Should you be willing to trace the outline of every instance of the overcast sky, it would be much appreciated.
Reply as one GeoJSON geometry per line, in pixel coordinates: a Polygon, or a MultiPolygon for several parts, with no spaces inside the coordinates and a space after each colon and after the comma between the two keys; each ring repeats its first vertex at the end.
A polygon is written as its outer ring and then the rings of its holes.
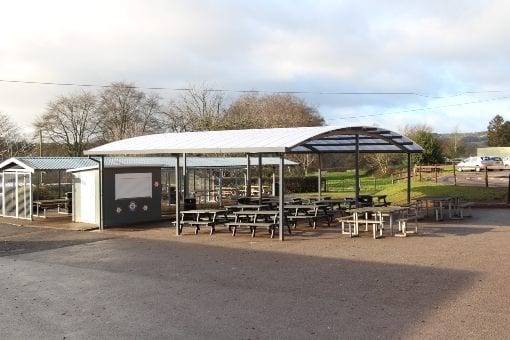
{"type": "Polygon", "coordinates": [[[234,99],[247,89],[264,92],[293,91],[321,113],[329,126],[375,125],[398,131],[406,125],[426,124],[438,133],[485,131],[490,120],[498,113],[510,121],[510,1],[472,0],[375,1],[221,0],[138,0],[65,0],[61,1],[45,0],[0,0],[0,110],[28,130],[36,116],[44,112],[48,102],[59,96],[97,88],[15,83],[5,81],[22,81],[106,85],[118,81],[130,82],[148,92],[148,88],[167,88],[155,91],[166,101],[179,94],[176,89],[204,83],[212,88],[225,90],[227,98],[234,99]]]}

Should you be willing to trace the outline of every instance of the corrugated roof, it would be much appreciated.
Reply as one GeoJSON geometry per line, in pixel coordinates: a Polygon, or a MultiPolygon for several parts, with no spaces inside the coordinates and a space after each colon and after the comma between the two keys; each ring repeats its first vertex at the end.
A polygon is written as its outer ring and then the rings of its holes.
{"type": "MultiPolygon", "coordinates": [[[[226,168],[224,167],[236,168],[245,167],[247,162],[246,157],[187,157],[187,167],[194,168],[226,168]]],[[[266,166],[267,165],[279,165],[279,157],[262,157],[262,164],[266,166]]],[[[250,161],[251,165],[258,165],[258,157],[254,156],[250,156],[250,161]]],[[[299,163],[289,160],[285,159],[285,165],[296,165],[299,163]]],[[[181,159],[181,167],[182,165],[182,157],[181,159]]]]}
{"type": "Polygon", "coordinates": [[[6,160],[0,164],[0,169],[10,168],[11,169],[23,169],[31,171],[38,170],[65,170],[69,169],[94,166],[96,163],[87,157],[14,157],[6,160]]]}
{"type": "MultiPolygon", "coordinates": [[[[176,164],[176,157],[168,156],[166,157],[105,157],[105,167],[134,166],[159,166],[163,168],[174,168],[176,164]]],[[[247,161],[245,157],[196,157],[188,156],[186,158],[187,168],[216,168],[239,167],[246,166],[247,161]]],[[[279,157],[262,157],[262,165],[279,165],[279,157]]],[[[251,164],[255,164],[259,161],[257,157],[252,156],[250,159],[251,164]]],[[[296,165],[297,163],[289,160],[285,160],[285,165],[296,165]]],[[[183,167],[183,158],[180,156],[180,166],[183,167]]]]}
{"type": "MultiPolygon", "coordinates": [[[[13,170],[18,169],[32,172],[38,171],[64,170],[94,168],[98,166],[98,163],[88,157],[15,157],[0,163],[0,170],[11,169],[13,170]]],[[[153,166],[165,168],[171,168],[175,167],[176,161],[175,157],[169,156],[165,157],[104,157],[105,167],[149,166],[153,166]]],[[[187,168],[223,168],[242,167],[246,166],[246,157],[187,157],[187,168]]],[[[262,157],[262,165],[279,165],[279,158],[276,157],[262,157]]],[[[285,165],[296,165],[297,163],[289,160],[285,160],[285,165]]],[[[250,157],[251,161],[254,165],[258,162],[257,157],[250,157]]],[[[181,168],[183,165],[182,156],[181,158],[181,168]]]]}
{"type": "Polygon", "coordinates": [[[416,153],[423,152],[422,148],[410,139],[395,132],[375,127],[348,127],[320,126],[318,127],[307,127],[239,130],[209,131],[159,134],[135,137],[106,144],[89,150],[84,153],[91,155],[140,154],[219,153],[338,153],[354,153],[357,149],[363,153],[380,153],[393,152],[416,153]]]}

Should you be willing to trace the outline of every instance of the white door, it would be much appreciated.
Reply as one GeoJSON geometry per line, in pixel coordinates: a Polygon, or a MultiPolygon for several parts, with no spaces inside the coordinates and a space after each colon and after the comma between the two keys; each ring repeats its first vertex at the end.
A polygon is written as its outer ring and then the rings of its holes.
{"type": "Polygon", "coordinates": [[[76,199],[77,207],[76,205],[77,210],[75,216],[77,222],[97,224],[96,216],[98,216],[98,212],[96,208],[97,192],[97,171],[83,171],[76,175],[79,182],[75,187],[75,195],[78,196],[72,199],[76,199]]]}

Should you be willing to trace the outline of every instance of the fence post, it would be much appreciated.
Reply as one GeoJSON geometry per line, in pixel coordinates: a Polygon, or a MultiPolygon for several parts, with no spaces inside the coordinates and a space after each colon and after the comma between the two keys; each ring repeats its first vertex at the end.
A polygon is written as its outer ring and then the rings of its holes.
{"type": "Polygon", "coordinates": [[[510,204],[510,175],[509,173],[508,187],[507,200],[507,204],[510,204]]]}
{"type": "Polygon", "coordinates": [[[454,182],[454,186],[458,185],[457,184],[456,177],[456,165],[457,164],[453,163],[453,172],[454,182]]]}
{"type": "Polygon", "coordinates": [[[486,165],[485,170],[485,183],[487,189],[489,187],[488,174],[488,168],[486,165]]]}

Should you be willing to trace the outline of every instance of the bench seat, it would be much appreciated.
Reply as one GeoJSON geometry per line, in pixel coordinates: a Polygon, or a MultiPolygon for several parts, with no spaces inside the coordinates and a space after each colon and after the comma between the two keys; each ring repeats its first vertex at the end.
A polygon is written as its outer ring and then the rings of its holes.
{"type": "Polygon", "coordinates": [[[356,226],[356,222],[353,216],[345,216],[337,218],[337,220],[341,225],[341,233],[344,234],[348,234],[351,238],[354,236],[359,236],[359,233],[356,226]],[[346,227],[346,226],[348,226],[348,231],[346,227]]]}
{"type": "Polygon", "coordinates": [[[383,221],[380,219],[359,219],[361,218],[356,219],[352,216],[345,216],[336,219],[341,225],[341,234],[348,234],[352,237],[355,236],[359,236],[359,225],[363,225],[367,226],[371,225],[373,230],[373,238],[376,239],[382,237],[383,225],[383,221]],[[347,232],[346,225],[349,227],[347,232]]]}
{"type": "Polygon", "coordinates": [[[460,202],[458,206],[460,218],[462,219],[465,217],[471,217],[472,215],[472,207],[474,204],[474,202],[460,202]]]}
{"type": "Polygon", "coordinates": [[[395,236],[400,237],[407,237],[408,234],[418,234],[418,219],[414,216],[415,217],[402,218],[398,219],[399,229],[400,233],[395,234],[395,236]],[[415,224],[415,228],[414,226],[413,230],[409,230],[408,227],[410,222],[414,222],[415,224]]]}
{"type": "Polygon", "coordinates": [[[310,226],[314,229],[316,229],[317,222],[321,219],[325,219],[328,225],[330,228],[330,224],[334,217],[334,213],[324,213],[318,212],[312,215],[289,215],[287,216],[287,220],[292,224],[294,228],[296,228],[297,222],[300,220],[307,220],[310,226]]]}
{"type": "Polygon", "coordinates": [[[273,235],[274,235],[274,231],[272,232],[273,229],[276,224],[271,222],[229,222],[224,224],[226,225],[232,233],[232,236],[235,236],[238,227],[244,226],[248,226],[250,228],[251,236],[253,237],[255,236],[256,228],[259,227],[267,227],[269,232],[273,235]]]}
{"type": "MultiPolygon", "coordinates": [[[[199,229],[200,231],[200,226],[205,226],[210,227],[210,235],[211,235],[215,233],[215,226],[214,222],[210,221],[200,220],[202,221],[190,220],[181,220],[180,222],[179,233],[181,232],[184,225],[188,225],[196,227],[195,228],[195,234],[198,234],[199,229]]],[[[176,222],[175,221],[171,223],[175,225],[176,222]]]]}

